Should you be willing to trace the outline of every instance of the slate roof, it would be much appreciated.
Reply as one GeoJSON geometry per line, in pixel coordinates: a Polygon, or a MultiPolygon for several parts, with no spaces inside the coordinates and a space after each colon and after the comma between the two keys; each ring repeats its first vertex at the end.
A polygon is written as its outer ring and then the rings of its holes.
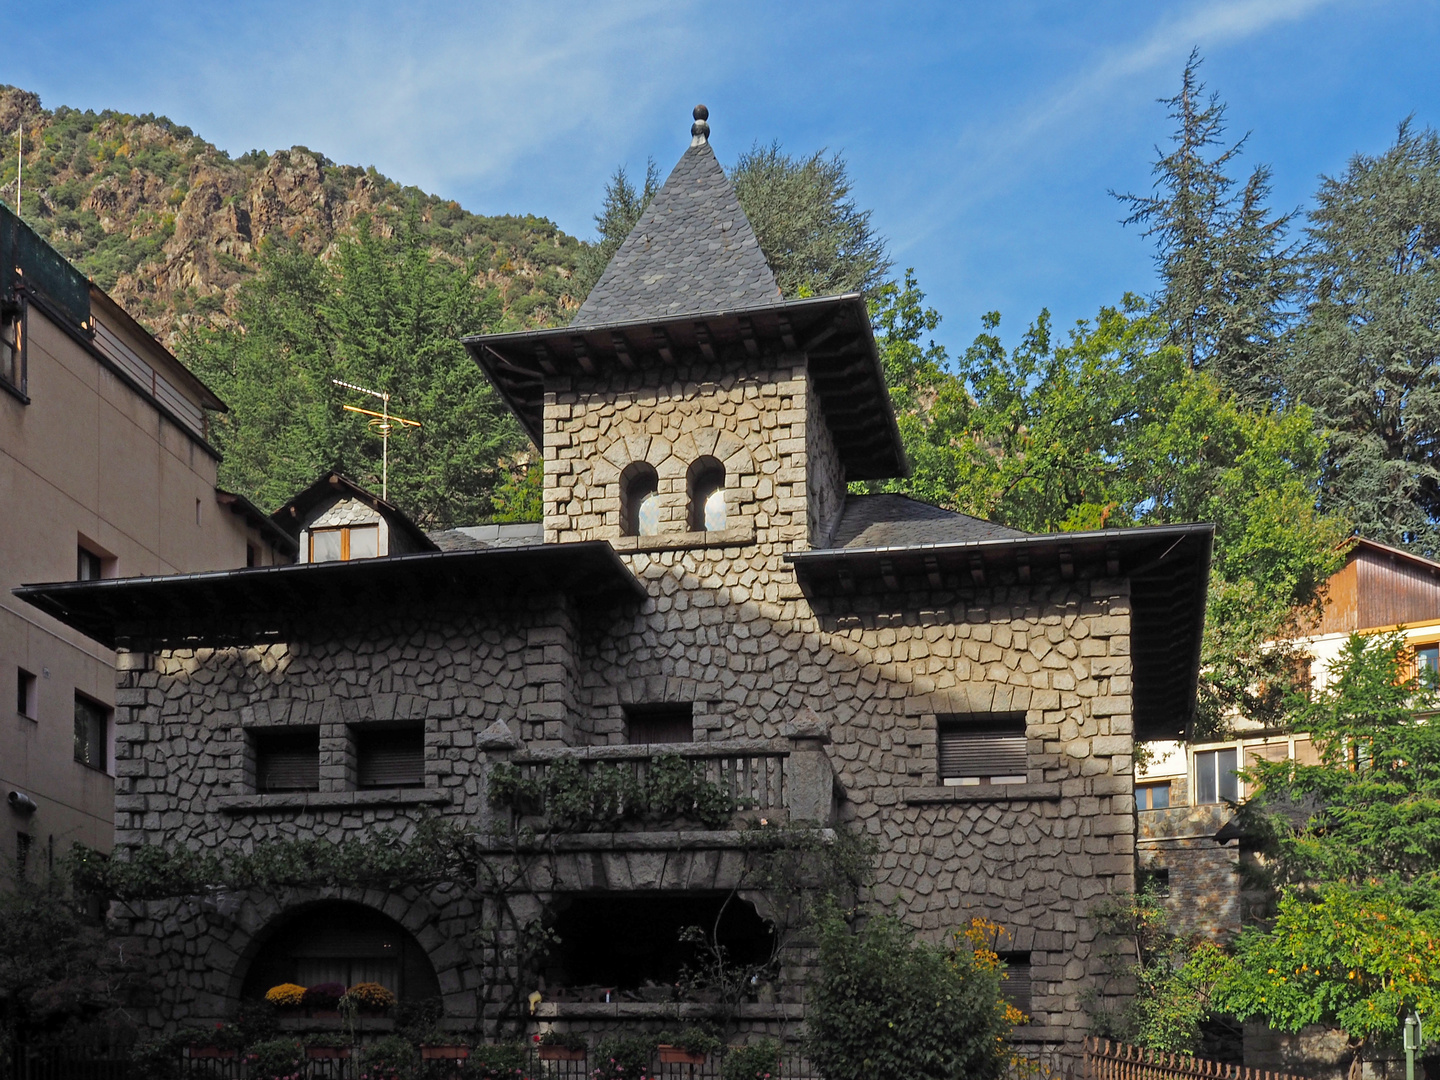
{"type": "Polygon", "coordinates": [[[982,519],[946,510],[897,494],[851,495],[847,496],[842,515],[829,544],[830,549],[852,549],[912,546],[916,545],[1019,538],[1030,534],[982,519]]]}
{"type": "Polygon", "coordinates": [[[440,551],[449,552],[538,545],[544,542],[543,522],[473,526],[432,531],[426,534],[440,551]]]}
{"type": "Polygon", "coordinates": [[[654,319],[685,314],[731,310],[776,303],[781,299],[780,291],[731,184],[705,138],[696,137],[616,253],[570,324],[573,328],[654,319]]]}

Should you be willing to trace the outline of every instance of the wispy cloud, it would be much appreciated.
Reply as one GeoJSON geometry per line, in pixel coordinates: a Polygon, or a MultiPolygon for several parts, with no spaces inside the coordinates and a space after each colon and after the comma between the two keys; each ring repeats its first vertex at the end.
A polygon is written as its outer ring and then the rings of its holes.
{"type": "Polygon", "coordinates": [[[918,203],[917,212],[901,224],[893,241],[897,253],[935,229],[938,221],[948,220],[1010,188],[1018,175],[1033,170],[1041,159],[1058,157],[1103,121],[1106,113],[1137,78],[1163,66],[1174,65],[1197,44],[1202,50],[1259,36],[1283,24],[1304,19],[1337,0],[1226,0],[1199,4],[1181,14],[1165,18],[1131,41],[1093,53],[1081,70],[991,122],[966,127],[954,141],[937,149],[935,156],[959,163],[956,168],[936,168],[931,174],[946,177],[944,188],[918,203]]]}

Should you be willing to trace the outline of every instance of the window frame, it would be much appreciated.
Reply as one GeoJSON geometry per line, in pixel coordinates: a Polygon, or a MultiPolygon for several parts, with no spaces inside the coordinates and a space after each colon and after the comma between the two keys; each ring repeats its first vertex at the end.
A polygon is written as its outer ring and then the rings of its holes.
{"type": "Polygon", "coordinates": [[[38,679],[35,674],[22,667],[16,667],[16,706],[18,715],[33,722],[38,720],[38,679]]]}
{"type": "Polygon", "coordinates": [[[1193,751],[1191,755],[1192,765],[1191,804],[1195,806],[1212,806],[1240,802],[1243,797],[1242,785],[1238,773],[1244,766],[1241,746],[1237,743],[1193,751]],[[1221,778],[1220,754],[1230,754],[1234,756],[1234,763],[1229,772],[1234,797],[1226,798],[1227,783],[1221,778]],[[1213,758],[1214,765],[1204,770],[1215,786],[1215,799],[1202,799],[1202,757],[1207,763],[1213,758]]]}
{"type": "Polygon", "coordinates": [[[936,715],[936,776],[941,787],[1006,787],[1029,782],[1028,726],[1025,711],[996,713],[960,713],[936,715]],[[947,771],[947,754],[959,752],[946,749],[947,735],[952,739],[968,735],[971,741],[979,743],[992,739],[1004,739],[1011,744],[999,752],[1022,755],[1017,770],[1006,772],[979,773],[947,771]],[[1018,740],[1019,746],[1012,745],[1018,740]]]}
{"type": "Polygon", "coordinates": [[[1025,1014],[1030,1021],[1034,1021],[1034,1000],[1033,955],[1031,951],[998,951],[998,958],[1005,966],[1001,981],[1001,995],[1011,1004],[1025,1014]],[[1022,977],[1017,980],[1017,986],[1024,986],[1013,993],[1006,993],[1006,984],[1013,975],[1022,977]]]}
{"type": "Polygon", "coordinates": [[[11,358],[9,375],[4,366],[0,366],[0,386],[14,395],[24,404],[29,404],[28,388],[28,302],[22,299],[17,307],[0,317],[0,346],[5,345],[5,335],[8,327],[14,325],[14,340],[10,344],[11,358]]]}
{"type": "Polygon", "coordinates": [[[1433,690],[1440,686],[1440,639],[1434,640],[1418,640],[1410,643],[1414,669],[1416,680],[1423,686],[1433,690]],[[1435,658],[1434,664],[1428,665],[1422,664],[1421,656],[1422,652],[1434,653],[1435,658]],[[1428,680],[1425,674],[1429,671],[1428,680]]]}
{"type": "Polygon", "coordinates": [[[421,788],[425,786],[425,726],[423,721],[409,721],[397,723],[376,723],[351,725],[349,732],[355,765],[355,786],[357,790],[393,790],[421,788]],[[366,771],[367,743],[369,753],[373,755],[379,743],[398,743],[403,739],[407,741],[412,738],[418,738],[419,759],[414,778],[401,782],[367,782],[366,771]]]}
{"type": "Polygon", "coordinates": [[[1172,778],[1155,781],[1137,782],[1135,786],[1136,807],[1140,810],[1148,810],[1169,809],[1171,805],[1172,787],[1172,778]],[[1164,788],[1165,798],[1163,806],[1154,806],[1153,791],[1164,788]],[[1141,792],[1146,792],[1145,797],[1142,801],[1141,792]]]}
{"type": "Polygon", "coordinates": [[[317,534],[338,534],[340,538],[340,558],[323,560],[323,562],[346,562],[353,561],[351,550],[352,546],[351,530],[373,530],[375,537],[375,555],[359,556],[365,558],[379,557],[379,522],[329,526],[311,526],[308,530],[308,561],[315,564],[315,539],[317,534]]]}
{"type": "Polygon", "coordinates": [[[250,774],[251,786],[256,794],[289,794],[319,792],[320,788],[320,731],[317,726],[298,726],[251,728],[245,730],[246,743],[253,767],[250,774]],[[284,745],[288,743],[305,744],[303,750],[308,754],[312,742],[314,747],[314,781],[303,786],[271,786],[266,759],[293,749],[284,745]]]}
{"type": "Polygon", "coordinates": [[[113,710],[103,703],[77,690],[75,694],[75,748],[74,761],[86,768],[105,774],[109,774],[109,741],[113,718],[113,710]],[[93,710],[89,719],[97,723],[98,727],[86,731],[83,736],[80,729],[82,707],[93,710]],[[82,755],[82,746],[90,747],[92,735],[97,735],[94,742],[98,763],[91,761],[89,752],[82,755]]]}
{"type": "Polygon", "coordinates": [[[723,502],[727,488],[727,474],[724,464],[715,457],[706,455],[697,459],[689,467],[687,477],[688,529],[695,532],[720,531],[726,528],[728,523],[728,509],[723,502]],[[721,522],[712,528],[707,524],[709,499],[718,493],[721,498],[721,522]]]}

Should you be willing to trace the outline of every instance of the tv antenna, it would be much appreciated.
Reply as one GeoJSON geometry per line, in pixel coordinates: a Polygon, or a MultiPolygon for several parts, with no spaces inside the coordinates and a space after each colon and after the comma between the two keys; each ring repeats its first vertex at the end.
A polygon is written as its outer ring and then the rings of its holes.
{"type": "Polygon", "coordinates": [[[388,440],[392,431],[397,429],[402,430],[407,426],[417,428],[422,426],[420,422],[391,415],[388,411],[390,393],[377,391],[337,379],[331,379],[332,383],[343,388],[378,398],[382,403],[382,411],[378,412],[347,404],[342,405],[342,409],[370,417],[369,426],[382,435],[382,500],[388,502],[388,440]]]}
{"type": "Polygon", "coordinates": [[[16,193],[16,216],[21,218],[23,214],[22,203],[23,157],[23,120],[19,124],[17,133],[18,145],[16,193]]]}

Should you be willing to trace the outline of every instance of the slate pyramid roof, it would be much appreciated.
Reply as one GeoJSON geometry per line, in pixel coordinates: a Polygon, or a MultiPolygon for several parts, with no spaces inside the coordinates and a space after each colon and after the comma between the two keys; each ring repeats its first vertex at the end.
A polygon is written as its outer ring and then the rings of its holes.
{"type": "Polygon", "coordinates": [[[730,182],[708,143],[708,126],[698,110],[692,142],[611,261],[570,324],[579,327],[650,320],[695,313],[725,311],[775,304],[782,295],[730,182]]]}

